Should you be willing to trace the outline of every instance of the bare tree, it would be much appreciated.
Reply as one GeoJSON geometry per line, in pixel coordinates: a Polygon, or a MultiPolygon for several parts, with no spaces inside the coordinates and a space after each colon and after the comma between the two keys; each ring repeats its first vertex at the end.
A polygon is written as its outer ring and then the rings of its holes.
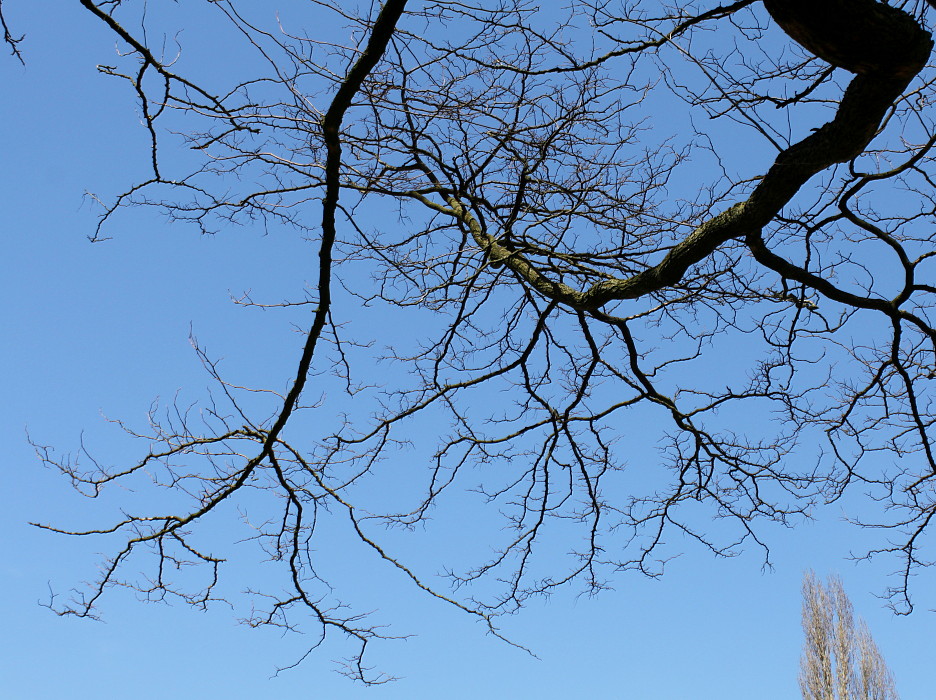
{"type": "Polygon", "coordinates": [[[164,57],[164,37],[176,35],[136,0],[80,0],[120,41],[120,56],[101,72],[127,82],[138,102],[150,148],[150,175],[105,205],[95,239],[125,207],[152,206],[207,233],[242,224],[292,230],[312,241],[318,254],[310,296],[281,306],[308,330],[292,371],[262,387],[239,387],[199,350],[220,391],[201,411],[153,410],[146,428],[125,427],[145,445],[139,461],[110,467],[84,453],[70,460],[41,445],[40,455],[92,498],[110,484],[153,474],[167,506],[89,528],[43,527],[76,535],[125,535],[94,584],[60,612],[88,616],[114,584],[203,606],[222,596],[221,557],[199,546],[199,525],[235,505],[249,512],[251,536],[282,570],[287,593],[259,591],[251,624],[298,627],[303,619],[360,641],[348,673],[368,682],[360,657],[381,631],[328,585],[330,564],[313,545],[348,527],[364,556],[401,573],[418,588],[483,620],[495,634],[497,617],[568,584],[598,592],[621,570],[659,576],[677,541],[694,540],[721,557],[753,542],[770,561],[760,522],[793,525],[852,488],[868,493],[865,525],[885,529],[890,539],[866,547],[867,556],[891,555],[900,563],[894,603],[908,611],[910,573],[928,563],[936,461],[934,446],[936,202],[933,193],[935,128],[928,3],[910,0],[739,0],[730,3],[584,0],[543,8],[524,0],[365,3],[362,10],[323,0],[280,8],[278,24],[264,5],[211,0],[209,7],[255,57],[233,85],[204,85],[185,76],[185,53],[164,57]],[[422,527],[459,490],[477,497],[472,523],[495,534],[490,559],[444,562],[448,582],[396,555],[396,533],[422,527]],[[392,311],[419,331],[375,339],[365,317],[392,311]],[[183,133],[202,166],[186,171],[164,143],[167,133],[183,133]],[[309,35],[312,11],[343,21],[351,40],[309,35]],[[405,495],[380,485],[405,477],[405,495]],[[404,475],[398,455],[414,444],[404,475]],[[384,366],[379,386],[366,368],[384,366]]]}
{"type": "Polygon", "coordinates": [[[805,636],[799,681],[803,700],[899,700],[893,677],[863,620],[855,620],[852,604],[845,593],[840,577],[832,576],[825,585],[811,571],[804,574],[802,622],[805,636]]]}

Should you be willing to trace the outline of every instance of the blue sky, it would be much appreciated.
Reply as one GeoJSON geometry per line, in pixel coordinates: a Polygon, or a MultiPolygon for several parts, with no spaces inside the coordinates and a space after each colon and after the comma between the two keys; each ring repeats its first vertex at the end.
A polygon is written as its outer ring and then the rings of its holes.
{"type": "MultiPolygon", "coordinates": [[[[0,582],[6,633],[0,637],[0,689],[5,697],[27,699],[178,698],[565,698],[586,697],[661,700],[795,697],[799,646],[799,586],[804,569],[840,573],[859,613],[866,618],[907,699],[932,695],[928,669],[934,640],[933,616],[924,605],[911,617],[894,617],[874,595],[887,586],[886,564],[854,564],[844,559],[856,545],[855,532],[840,523],[844,502],[818,512],[816,521],[790,531],[767,528],[775,569],[765,572],[757,550],[726,561],[689,547],[659,581],[628,574],[614,581],[615,589],[595,599],[563,593],[503,621],[504,632],[539,655],[537,660],[502,643],[458,612],[420,595],[397,576],[382,569],[348,569],[343,578],[354,595],[373,601],[379,619],[412,638],[375,648],[371,662],[402,679],[379,688],[359,688],[334,673],[332,659],[345,653],[337,638],[296,668],[271,679],[276,668],[302,655],[306,639],[236,625],[244,610],[217,606],[202,614],[182,606],[143,605],[130,594],[116,590],[101,608],[105,622],[58,618],[40,604],[94,574],[100,543],[66,538],[35,529],[27,522],[94,523],[101,510],[147,494],[111,492],[101,504],[76,497],[64,479],[41,466],[25,436],[68,452],[84,442],[115,462],[134,450],[103,417],[141,421],[154,398],[198,398],[209,383],[189,343],[190,332],[243,383],[264,383],[269,368],[288,367],[301,339],[289,325],[298,317],[238,308],[230,300],[248,290],[260,299],[296,298],[308,280],[316,248],[296,237],[244,227],[206,238],[149,213],[121,213],[104,243],[88,243],[96,212],[84,192],[111,195],[144,172],[147,146],[129,92],[94,68],[113,59],[114,42],[77,3],[58,3],[54,12],[38,12],[24,3],[8,2],[8,21],[25,34],[26,69],[7,56],[0,64],[6,95],[1,108],[3,241],[0,351],[4,367],[0,423],[5,447],[0,582]]],[[[250,578],[250,553],[236,565],[250,578]]]]}

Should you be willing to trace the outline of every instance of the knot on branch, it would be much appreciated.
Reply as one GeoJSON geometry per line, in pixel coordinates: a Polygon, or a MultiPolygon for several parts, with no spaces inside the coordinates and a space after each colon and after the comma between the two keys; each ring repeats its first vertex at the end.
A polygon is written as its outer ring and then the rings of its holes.
{"type": "Polygon", "coordinates": [[[765,7],[771,16],[788,36],[815,55],[833,65],[857,74],[874,74],[910,79],[926,64],[933,47],[932,36],[907,13],[876,0],[764,0],[765,7]]]}

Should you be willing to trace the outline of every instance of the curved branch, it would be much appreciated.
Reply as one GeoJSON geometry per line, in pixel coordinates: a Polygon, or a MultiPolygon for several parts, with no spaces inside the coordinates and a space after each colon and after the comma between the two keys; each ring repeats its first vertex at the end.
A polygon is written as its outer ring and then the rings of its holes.
{"type": "MultiPolygon", "coordinates": [[[[672,248],[660,263],[628,278],[601,281],[583,292],[544,277],[524,256],[501,245],[491,234],[485,233],[463,205],[452,197],[448,198],[454,214],[465,223],[493,263],[503,263],[543,295],[578,310],[595,310],[614,300],[635,299],[677,284],[690,267],[700,262],[726,242],[759,231],[771,221],[811,177],[835,164],[847,162],[862,152],[875,135],[886,113],[924,65],[933,48],[932,36],[904,13],[891,7],[883,16],[887,20],[872,52],[860,60],[855,57],[857,41],[867,38],[869,28],[855,36],[830,30],[830,23],[813,21],[813,13],[821,18],[845,11],[841,0],[790,2],[779,14],[778,24],[795,40],[828,56],[857,73],[845,91],[834,118],[801,141],[783,150],[748,198],[705,222],[672,248]]],[[[848,3],[849,21],[876,28],[882,16],[881,5],[873,0],[856,0],[848,3]]],[[[777,3],[767,2],[767,8],[773,15],[777,3]]]]}

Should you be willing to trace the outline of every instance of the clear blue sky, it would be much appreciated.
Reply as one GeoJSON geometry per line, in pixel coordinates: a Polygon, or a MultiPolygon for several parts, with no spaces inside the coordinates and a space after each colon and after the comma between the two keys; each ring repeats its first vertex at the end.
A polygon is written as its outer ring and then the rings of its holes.
{"type": "MultiPolygon", "coordinates": [[[[333,672],[332,658],[343,654],[341,642],[330,643],[297,668],[270,679],[277,666],[293,661],[303,650],[304,639],[235,624],[246,611],[217,606],[202,614],[183,606],[145,605],[118,590],[101,607],[105,622],[58,618],[40,605],[93,573],[101,543],[63,538],[28,526],[28,521],[92,524],[100,514],[98,504],[77,497],[62,477],[41,467],[25,437],[69,451],[83,438],[111,460],[134,453],[101,416],[140,421],[155,397],[197,397],[208,382],[187,340],[191,328],[212,354],[225,357],[225,368],[246,383],[262,383],[264,367],[289,366],[298,342],[286,316],[236,308],[229,299],[249,290],[259,299],[295,298],[309,279],[315,247],[294,238],[242,228],[208,239],[147,212],[122,214],[110,231],[113,240],[93,245],[86,240],[96,219],[84,192],[112,194],[145,171],[146,143],[128,90],[97,72],[94,65],[112,61],[115,41],[75,2],[53,3],[55,9],[9,0],[8,21],[26,35],[26,69],[7,56],[0,63],[5,94],[0,110],[2,227],[0,345],[3,366],[0,428],[3,432],[0,585],[5,631],[0,637],[0,696],[18,700],[212,698],[488,698],[783,699],[798,697],[800,579],[804,569],[840,573],[859,613],[867,620],[907,699],[932,697],[931,654],[936,638],[931,598],[911,617],[893,617],[875,595],[887,586],[886,567],[845,561],[856,533],[839,522],[844,503],[817,513],[816,521],[792,531],[766,529],[776,569],[764,572],[758,551],[721,561],[690,547],[658,581],[629,574],[615,580],[615,590],[594,599],[564,593],[504,621],[506,633],[537,653],[538,660],[497,641],[464,615],[424,597],[386,570],[348,570],[347,585],[366,599],[377,580],[379,619],[412,638],[375,648],[371,661],[402,679],[380,688],[360,688],[333,672]]],[[[104,505],[139,496],[117,492],[104,505]]]]}

